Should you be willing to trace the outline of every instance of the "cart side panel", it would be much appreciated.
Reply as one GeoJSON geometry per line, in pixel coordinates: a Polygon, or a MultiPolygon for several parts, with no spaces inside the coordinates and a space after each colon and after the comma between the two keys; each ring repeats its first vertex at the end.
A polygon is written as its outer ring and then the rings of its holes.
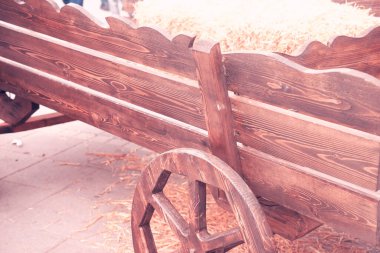
{"type": "Polygon", "coordinates": [[[14,0],[2,0],[0,3],[0,14],[1,20],[22,27],[87,47],[92,49],[159,69],[172,72],[192,79],[196,79],[195,66],[191,53],[188,49],[192,44],[194,37],[182,35],[172,38],[154,29],[142,27],[138,28],[126,19],[112,17],[108,17],[106,21],[101,22],[93,17],[82,8],[76,5],[63,6],[61,10],[53,0],[26,0],[18,3],[14,0]]]}
{"type": "MultiPolygon", "coordinates": [[[[169,73],[155,69],[133,62],[121,59],[93,50],[64,41],[3,22],[0,22],[0,45],[0,55],[7,58],[56,76],[60,77],[134,104],[192,125],[205,129],[202,101],[197,82],[187,78],[176,76],[177,72],[169,73]]],[[[157,37],[150,37],[153,42],[157,37]]],[[[166,54],[172,56],[171,51],[166,54]]]]}
{"type": "Polygon", "coordinates": [[[233,96],[231,100],[235,121],[235,128],[237,141],[271,155],[324,173],[331,176],[347,181],[374,191],[378,190],[380,151],[380,137],[307,116],[249,99],[233,96]]]}
{"type": "Polygon", "coordinates": [[[361,72],[349,69],[329,70],[315,70],[307,69],[276,54],[242,54],[225,54],[225,60],[227,79],[227,84],[230,90],[240,95],[287,109],[295,111],[321,119],[375,134],[380,135],[380,80],[374,77],[361,72]]]}
{"type": "Polygon", "coordinates": [[[291,60],[309,68],[318,69],[341,68],[349,68],[358,70],[380,78],[380,27],[376,26],[363,33],[363,35],[356,38],[353,38],[345,36],[338,36],[334,38],[326,45],[320,42],[316,41],[307,44],[296,53],[292,55],[279,54],[291,60]]]}
{"type": "MultiPolygon", "coordinates": [[[[133,105],[75,84],[3,58],[0,58],[0,88],[5,89],[57,110],[71,117],[78,119],[155,151],[161,152],[180,147],[190,147],[209,151],[209,146],[206,132],[163,116],[158,115],[133,105]]],[[[245,147],[239,147],[244,174],[250,187],[260,195],[276,201],[302,213],[328,223],[333,226],[346,227],[345,231],[349,230],[354,236],[358,236],[367,241],[375,243],[375,235],[377,218],[374,213],[377,197],[370,194],[364,195],[369,192],[358,187],[354,190],[323,174],[309,173],[311,170],[245,147]],[[308,193],[312,196],[313,203],[308,199],[299,193],[308,193]],[[326,195],[326,191],[317,190],[329,186],[325,189],[336,194],[326,195]],[[301,183],[297,183],[299,179],[301,183]]]]}
{"type": "Polygon", "coordinates": [[[379,219],[378,215],[379,197],[378,193],[367,190],[315,171],[308,168],[299,166],[246,147],[241,149],[240,154],[241,154],[243,170],[245,174],[246,181],[256,195],[265,197],[308,216],[313,217],[333,227],[337,230],[351,235],[373,244],[378,244],[378,225],[379,219]]]}
{"type": "Polygon", "coordinates": [[[19,96],[24,97],[42,105],[49,107],[70,117],[82,121],[157,152],[162,152],[179,147],[190,147],[204,150],[208,150],[207,132],[168,117],[149,111],[144,108],[123,101],[108,95],[95,91],[58,77],[47,74],[43,72],[4,58],[0,56],[0,89],[7,90],[19,96]]]}

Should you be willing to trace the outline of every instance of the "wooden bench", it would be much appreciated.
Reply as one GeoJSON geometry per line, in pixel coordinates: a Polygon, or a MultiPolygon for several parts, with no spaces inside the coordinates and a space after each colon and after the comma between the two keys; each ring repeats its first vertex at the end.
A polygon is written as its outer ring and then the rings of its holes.
{"type": "MultiPolygon", "coordinates": [[[[273,231],[295,238],[308,232],[322,223],[376,245],[379,241],[379,234],[380,90],[380,27],[372,28],[360,38],[337,37],[328,47],[313,41],[297,56],[282,55],[270,53],[238,53],[222,54],[218,44],[197,40],[192,36],[181,35],[171,38],[152,28],[137,28],[127,19],[108,17],[104,24],[93,18],[79,6],[66,6],[60,9],[50,0],[25,0],[21,3],[11,0],[1,0],[0,8],[0,117],[8,123],[8,132],[18,128],[23,129],[22,124],[41,104],[65,115],[58,122],[74,119],[82,121],[160,153],[177,148],[191,148],[210,153],[220,158],[236,171],[256,195],[279,204],[281,212],[291,213],[287,222],[279,223],[273,208],[263,207],[273,231]],[[10,99],[5,92],[16,94],[16,99],[10,99]],[[299,227],[295,230],[284,225],[285,223],[299,227]]],[[[264,239],[263,250],[271,252],[264,239]]]]}

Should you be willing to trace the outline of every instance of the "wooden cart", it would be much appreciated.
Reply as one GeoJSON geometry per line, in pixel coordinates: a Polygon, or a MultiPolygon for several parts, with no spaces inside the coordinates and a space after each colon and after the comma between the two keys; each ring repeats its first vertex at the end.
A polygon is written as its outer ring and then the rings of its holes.
{"type": "MultiPolygon", "coordinates": [[[[380,27],[372,28],[360,38],[336,37],[328,47],[318,42],[311,42],[299,56],[292,56],[269,53],[240,53],[222,54],[218,44],[197,40],[193,37],[182,35],[170,38],[151,28],[137,28],[126,19],[109,17],[106,24],[94,19],[79,6],[70,5],[59,9],[52,0],[0,0],[0,117],[6,122],[0,128],[3,133],[63,122],[73,119],[82,121],[162,154],[149,164],[143,172],[134,196],[132,227],[135,252],[155,252],[156,248],[150,227],[150,221],[154,212],[160,212],[181,241],[181,252],[224,252],[244,242],[250,252],[275,252],[272,241],[273,232],[290,237],[297,237],[309,231],[321,222],[375,245],[380,244],[380,195],[379,191],[380,132],[380,27]],[[214,196],[222,205],[228,202],[239,223],[239,227],[213,236],[207,232],[205,199],[206,185],[211,188],[214,196]],[[189,179],[190,205],[190,221],[186,221],[162,192],[172,173],[183,175],[189,179]],[[49,107],[60,113],[48,118],[29,118],[38,108],[39,104],[49,107]],[[277,203],[275,209],[260,203],[255,195],[277,203]],[[9,98],[7,91],[15,94],[16,98],[9,98]]],[[[366,1],[378,10],[379,1],[366,1]]]]}

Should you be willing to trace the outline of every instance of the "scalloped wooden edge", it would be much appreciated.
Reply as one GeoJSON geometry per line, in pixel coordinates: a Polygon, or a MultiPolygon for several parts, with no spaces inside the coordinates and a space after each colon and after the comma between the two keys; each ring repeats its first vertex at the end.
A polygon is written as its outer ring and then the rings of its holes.
{"type": "Polygon", "coordinates": [[[331,37],[327,43],[328,44],[325,44],[321,42],[316,40],[312,40],[304,44],[291,54],[277,53],[278,54],[285,56],[289,56],[298,58],[313,51],[312,46],[316,46],[321,49],[328,51],[331,51],[337,47],[341,44],[342,40],[350,40],[354,42],[368,38],[372,36],[374,35],[372,34],[380,33],[380,25],[376,25],[372,27],[365,30],[358,36],[354,37],[343,35],[338,35],[331,37]]]}
{"type": "Polygon", "coordinates": [[[38,13],[40,16],[47,17],[53,13],[60,18],[64,17],[66,19],[74,23],[78,20],[83,24],[83,20],[87,20],[87,23],[104,29],[108,29],[112,31],[120,31],[120,26],[130,30],[135,30],[142,33],[155,33],[173,44],[183,44],[190,48],[195,40],[195,35],[189,34],[182,34],[172,35],[162,28],[154,26],[139,26],[131,19],[124,17],[114,15],[110,15],[104,18],[104,22],[93,15],[81,6],[74,4],[65,5],[60,8],[54,0],[24,0],[16,3],[17,0],[1,0],[12,2],[24,8],[27,8],[38,13]]]}
{"type": "MultiPolygon", "coordinates": [[[[66,5],[61,8],[52,0],[25,0],[21,3],[17,3],[16,0],[2,0],[5,1],[12,1],[16,4],[28,6],[33,9],[39,9],[42,15],[48,16],[48,13],[53,11],[61,16],[66,16],[75,23],[76,20],[83,22],[84,19],[101,28],[105,29],[109,29],[113,31],[121,31],[120,27],[124,27],[128,29],[132,29],[137,31],[141,31],[141,33],[157,33],[168,41],[177,44],[183,44],[190,48],[197,36],[190,34],[180,34],[172,35],[162,28],[155,26],[139,26],[131,19],[124,17],[109,15],[111,16],[106,17],[104,22],[94,16],[82,7],[75,4],[70,4],[66,5]],[[42,11],[45,7],[46,9],[42,11]]],[[[339,35],[332,37],[327,44],[328,45],[316,40],[307,42],[291,54],[277,53],[286,57],[288,56],[298,58],[304,56],[313,51],[312,47],[316,47],[327,52],[331,51],[340,45],[341,41],[349,39],[354,42],[360,39],[364,39],[371,36],[380,29],[380,25],[369,28],[357,37],[354,37],[339,35]]]]}

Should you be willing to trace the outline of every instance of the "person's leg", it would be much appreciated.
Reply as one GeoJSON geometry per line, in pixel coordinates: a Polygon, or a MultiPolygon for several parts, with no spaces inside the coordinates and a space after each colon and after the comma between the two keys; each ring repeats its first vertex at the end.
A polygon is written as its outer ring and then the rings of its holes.
{"type": "Polygon", "coordinates": [[[109,1],[110,9],[111,13],[118,15],[120,14],[119,4],[119,0],[111,0],[109,1]]]}
{"type": "Polygon", "coordinates": [[[109,1],[107,0],[101,0],[101,6],[100,7],[102,10],[109,11],[110,7],[109,6],[109,1]]]}
{"type": "Polygon", "coordinates": [[[82,6],[83,6],[83,0],[68,0],[70,1],[64,0],[64,3],[73,3],[78,4],[82,6]]]}

